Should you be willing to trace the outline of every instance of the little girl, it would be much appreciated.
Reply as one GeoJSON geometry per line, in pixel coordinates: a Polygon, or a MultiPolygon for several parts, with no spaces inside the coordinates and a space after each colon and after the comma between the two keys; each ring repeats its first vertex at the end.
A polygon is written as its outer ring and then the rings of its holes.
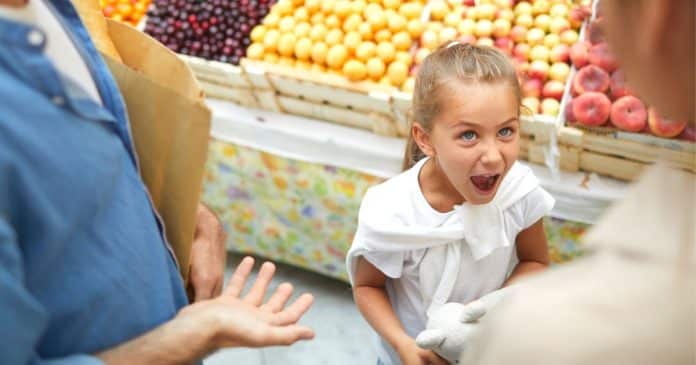
{"type": "Polygon", "coordinates": [[[517,163],[519,147],[520,88],[514,67],[502,53],[493,48],[454,43],[441,47],[426,58],[418,71],[413,100],[413,121],[404,161],[404,172],[368,190],[361,204],[358,229],[346,260],[356,302],[365,318],[381,337],[378,348],[379,364],[446,364],[445,360],[430,351],[419,348],[414,339],[425,327],[429,310],[449,302],[468,303],[504,286],[523,275],[545,269],[549,262],[542,218],[551,210],[554,200],[540,185],[530,169],[517,163]]]}

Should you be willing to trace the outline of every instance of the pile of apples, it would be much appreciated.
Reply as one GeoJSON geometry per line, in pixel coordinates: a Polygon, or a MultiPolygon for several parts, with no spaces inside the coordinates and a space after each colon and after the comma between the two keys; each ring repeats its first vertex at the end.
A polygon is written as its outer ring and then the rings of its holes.
{"type": "Polygon", "coordinates": [[[570,52],[570,58],[577,71],[572,83],[571,94],[574,98],[566,104],[565,116],[567,121],[589,127],[610,127],[629,132],[638,132],[651,133],[656,136],[666,138],[673,138],[684,134],[685,139],[689,139],[685,132],[687,125],[687,121],[675,121],[664,118],[653,108],[648,106],[627,87],[625,76],[616,59],[612,54],[600,29],[601,17],[589,23],[586,34],[586,39],[572,46],[570,52]]]}
{"type": "Polygon", "coordinates": [[[420,49],[416,51],[415,61],[417,66],[431,52],[440,45],[449,41],[457,40],[461,42],[496,47],[512,58],[517,68],[523,95],[523,103],[531,112],[555,116],[559,113],[561,100],[570,70],[569,57],[570,47],[578,41],[580,29],[585,19],[591,14],[589,0],[576,1],[562,0],[533,0],[527,1],[505,0],[482,0],[446,1],[442,0],[429,2],[429,21],[420,39],[420,49]]]}
{"type": "Polygon", "coordinates": [[[290,66],[300,69],[320,71],[344,76],[351,81],[361,81],[368,80],[393,87],[409,89],[413,83],[408,74],[413,63],[412,46],[422,33],[424,26],[420,19],[425,0],[279,0],[272,8],[262,23],[254,28],[251,33],[252,44],[247,48],[246,58],[290,66]]]}

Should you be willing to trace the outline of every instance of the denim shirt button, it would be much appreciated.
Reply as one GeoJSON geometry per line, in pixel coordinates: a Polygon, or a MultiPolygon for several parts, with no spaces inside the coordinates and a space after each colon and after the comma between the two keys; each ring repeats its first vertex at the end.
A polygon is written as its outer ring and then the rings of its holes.
{"type": "Polygon", "coordinates": [[[44,35],[39,30],[33,29],[27,33],[27,42],[32,46],[38,47],[42,45],[45,39],[44,35]]]}
{"type": "Polygon", "coordinates": [[[51,99],[54,104],[58,106],[62,106],[65,104],[65,100],[63,97],[59,96],[55,96],[51,99]]]}

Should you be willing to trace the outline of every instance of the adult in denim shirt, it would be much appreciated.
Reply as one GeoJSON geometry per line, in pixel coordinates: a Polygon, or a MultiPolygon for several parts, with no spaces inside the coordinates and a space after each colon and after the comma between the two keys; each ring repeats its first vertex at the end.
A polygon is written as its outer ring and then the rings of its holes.
{"type": "MultiPolygon", "coordinates": [[[[220,347],[286,344],[313,336],[312,330],[294,324],[311,304],[312,296],[302,296],[292,306],[284,307],[293,289],[283,284],[265,305],[262,300],[273,274],[273,264],[262,265],[259,277],[247,295],[241,299],[240,295],[254,260],[244,259],[222,296],[189,304],[173,256],[168,248],[138,172],[123,102],[112,78],[93,46],[69,0],[30,0],[38,2],[66,33],[77,51],[97,92],[96,99],[89,97],[88,87],[63,73],[46,53],[47,41],[57,38],[43,32],[40,20],[35,26],[0,16],[0,326],[0,364],[165,364],[194,362],[220,347]]],[[[17,0],[0,0],[0,7],[24,4],[9,4],[17,0]]]]}

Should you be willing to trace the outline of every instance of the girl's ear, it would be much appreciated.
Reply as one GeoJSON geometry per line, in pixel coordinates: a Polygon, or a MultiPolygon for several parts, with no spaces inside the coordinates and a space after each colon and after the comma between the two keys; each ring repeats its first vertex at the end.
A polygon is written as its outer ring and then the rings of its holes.
{"type": "Polygon", "coordinates": [[[430,135],[418,122],[414,122],[412,128],[412,133],[414,140],[422,152],[426,155],[430,157],[434,156],[436,152],[431,143],[430,139],[430,135]]]}

